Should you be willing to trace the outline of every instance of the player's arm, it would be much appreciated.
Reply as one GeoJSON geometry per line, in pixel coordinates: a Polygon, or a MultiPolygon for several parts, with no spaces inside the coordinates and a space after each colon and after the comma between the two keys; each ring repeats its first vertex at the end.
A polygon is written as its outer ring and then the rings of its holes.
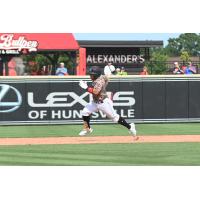
{"type": "Polygon", "coordinates": [[[102,88],[103,84],[100,82],[101,83],[96,83],[94,87],[88,87],[87,91],[90,93],[95,94],[93,95],[98,95],[100,92],[102,88]]]}
{"type": "Polygon", "coordinates": [[[81,80],[79,83],[80,87],[82,87],[82,88],[87,90],[88,92],[92,94],[97,95],[99,94],[102,88],[103,84],[104,83],[98,82],[100,83],[96,83],[94,87],[88,87],[87,82],[81,80]]]}
{"type": "MultiPolygon", "coordinates": [[[[96,83],[93,88],[94,89],[91,89],[92,94],[97,95],[100,93],[105,84],[107,84],[107,83],[109,80],[107,76],[104,76],[104,78],[96,82],[96,83]]],[[[90,92],[89,90],[88,92],[90,92]]]]}

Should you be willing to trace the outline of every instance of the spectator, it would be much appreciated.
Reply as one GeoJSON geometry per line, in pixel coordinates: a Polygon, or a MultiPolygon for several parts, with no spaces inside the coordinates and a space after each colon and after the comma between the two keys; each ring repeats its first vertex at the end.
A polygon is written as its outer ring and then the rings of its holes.
{"type": "Polygon", "coordinates": [[[120,76],[124,75],[128,75],[127,72],[126,72],[124,67],[121,67],[121,69],[119,68],[116,69],[116,73],[117,71],[116,75],[122,75],[120,76]]]}
{"type": "Polygon", "coordinates": [[[174,67],[175,65],[174,69],[173,74],[184,74],[184,71],[180,69],[178,62],[174,62],[174,67]]]}
{"type": "Polygon", "coordinates": [[[119,67],[117,68],[116,69],[116,75],[122,75],[120,73],[121,71],[119,67]]]}
{"type": "Polygon", "coordinates": [[[37,75],[46,75],[46,70],[47,66],[43,66],[39,68],[37,75]]]}
{"type": "Polygon", "coordinates": [[[140,72],[140,75],[149,75],[148,70],[149,69],[145,66],[144,65],[143,70],[144,71],[140,72]]]}
{"type": "Polygon", "coordinates": [[[56,75],[60,76],[64,76],[69,75],[67,69],[66,70],[65,65],[62,61],[59,66],[56,70],[56,75]]]}
{"type": "Polygon", "coordinates": [[[20,57],[15,57],[13,58],[16,64],[16,68],[15,69],[18,76],[23,76],[25,72],[25,66],[22,58],[20,57]]]}
{"type": "Polygon", "coordinates": [[[185,74],[196,74],[196,70],[195,66],[194,65],[193,67],[191,62],[189,62],[185,70],[185,74]]]}
{"type": "Polygon", "coordinates": [[[116,73],[115,67],[113,66],[111,62],[109,62],[104,68],[104,73],[106,76],[115,75],[116,73]]]}
{"type": "Polygon", "coordinates": [[[121,73],[120,71],[121,75],[128,75],[128,73],[126,72],[124,67],[121,67],[121,73]]]}
{"type": "Polygon", "coordinates": [[[16,69],[16,63],[12,57],[8,63],[8,70],[9,76],[17,76],[16,69]]]}

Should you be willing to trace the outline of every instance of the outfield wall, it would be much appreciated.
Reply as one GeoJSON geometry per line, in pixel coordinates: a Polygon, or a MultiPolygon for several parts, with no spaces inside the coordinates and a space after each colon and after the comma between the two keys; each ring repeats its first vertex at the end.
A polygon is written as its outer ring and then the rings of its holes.
{"type": "MultiPolygon", "coordinates": [[[[63,78],[57,77],[0,77],[0,125],[17,124],[63,124],[82,123],[81,111],[86,104],[92,99],[91,95],[78,86],[79,80],[86,80],[90,85],[89,77],[68,76],[63,78]]],[[[154,76],[150,76],[133,76],[121,77],[115,76],[111,78],[107,89],[108,93],[113,99],[114,107],[118,113],[129,121],[142,122],[191,122],[200,121],[200,75],[154,76]]],[[[110,123],[111,121],[106,118],[103,113],[99,112],[91,116],[94,123],[110,123]]]]}

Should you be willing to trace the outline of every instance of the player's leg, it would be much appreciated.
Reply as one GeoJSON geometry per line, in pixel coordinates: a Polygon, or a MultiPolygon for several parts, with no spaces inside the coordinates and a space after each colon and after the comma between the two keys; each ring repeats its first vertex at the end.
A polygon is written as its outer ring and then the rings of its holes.
{"type": "Polygon", "coordinates": [[[130,124],[126,122],[126,120],[118,114],[116,112],[113,107],[113,102],[108,98],[106,98],[103,103],[99,104],[98,105],[98,109],[105,113],[109,119],[110,118],[113,121],[118,123],[127,128],[128,130],[129,128],[129,132],[135,136],[136,136],[136,133],[135,124],[133,123],[130,124]]]}
{"type": "Polygon", "coordinates": [[[86,105],[82,112],[83,124],[83,130],[78,134],[81,136],[83,136],[87,134],[92,132],[93,130],[90,126],[90,116],[92,113],[97,111],[97,106],[94,102],[90,102],[90,103],[86,105]]]}

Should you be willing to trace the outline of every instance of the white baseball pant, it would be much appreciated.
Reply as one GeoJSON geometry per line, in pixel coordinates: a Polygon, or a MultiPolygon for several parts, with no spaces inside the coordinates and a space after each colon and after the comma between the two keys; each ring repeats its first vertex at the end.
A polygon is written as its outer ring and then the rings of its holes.
{"type": "Polygon", "coordinates": [[[88,103],[85,107],[82,112],[82,116],[90,116],[93,112],[102,111],[105,115],[106,113],[106,116],[114,122],[118,122],[120,116],[117,114],[113,107],[113,103],[109,98],[105,98],[103,101],[103,103],[96,103],[92,101],[93,102],[88,103]]]}

